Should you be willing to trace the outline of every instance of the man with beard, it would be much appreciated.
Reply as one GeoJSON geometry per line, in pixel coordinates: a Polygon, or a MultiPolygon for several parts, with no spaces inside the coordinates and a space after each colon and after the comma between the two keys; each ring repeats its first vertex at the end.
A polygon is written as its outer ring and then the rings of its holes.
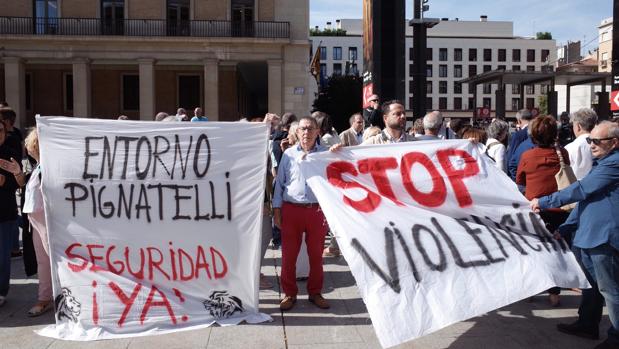
{"type": "Polygon", "coordinates": [[[405,132],[406,118],[404,106],[399,100],[391,100],[383,103],[381,108],[383,115],[383,119],[385,126],[381,133],[369,138],[362,143],[363,145],[374,144],[383,144],[404,142],[417,140],[414,136],[410,135],[405,132]]]}

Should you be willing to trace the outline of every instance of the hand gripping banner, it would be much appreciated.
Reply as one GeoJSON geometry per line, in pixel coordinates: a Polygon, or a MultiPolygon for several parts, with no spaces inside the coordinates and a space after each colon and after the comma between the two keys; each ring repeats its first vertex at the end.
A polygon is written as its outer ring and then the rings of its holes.
{"type": "Polygon", "coordinates": [[[454,323],[479,315],[544,291],[554,286],[588,288],[588,284],[573,255],[563,241],[554,240],[538,216],[530,211],[528,203],[511,180],[490,163],[474,144],[460,140],[413,142],[388,145],[346,147],[337,152],[311,154],[300,166],[321,206],[355,278],[381,344],[386,348],[425,335],[454,323]]]}
{"type": "Polygon", "coordinates": [[[42,330],[40,334],[64,339],[87,340],[127,337],[205,327],[213,324],[230,325],[245,321],[252,323],[267,321],[270,317],[258,312],[260,231],[263,205],[268,131],[263,123],[175,123],[119,121],[54,117],[38,117],[37,122],[40,138],[42,184],[49,237],[55,307],[56,325],[42,330]]]}

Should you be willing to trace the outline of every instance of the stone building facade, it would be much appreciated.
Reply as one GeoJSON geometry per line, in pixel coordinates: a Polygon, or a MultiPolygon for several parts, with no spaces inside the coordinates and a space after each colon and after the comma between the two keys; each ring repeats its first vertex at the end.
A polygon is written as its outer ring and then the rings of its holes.
{"type": "Polygon", "coordinates": [[[304,115],[308,104],[309,0],[42,0],[20,1],[0,0],[0,100],[6,100],[17,112],[19,126],[33,125],[35,114],[111,118],[124,114],[132,119],[151,120],[157,112],[175,113],[177,107],[191,109],[200,106],[211,120],[234,121],[243,116],[259,116],[267,112],[281,113],[289,111],[304,115]]]}

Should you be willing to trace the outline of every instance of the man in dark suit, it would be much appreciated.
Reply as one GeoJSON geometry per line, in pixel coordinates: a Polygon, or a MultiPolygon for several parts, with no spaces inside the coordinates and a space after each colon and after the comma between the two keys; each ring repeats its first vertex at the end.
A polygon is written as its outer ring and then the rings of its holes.
{"type": "MultiPolygon", "coordinates": [[[[516,116],[518,125],[520,129],[512,134],[507,151],[506,159],[509,169],[509,165],[515,163],[516,169],[519,162],[514,162],[513,158],[516,153],[516,149],[518,149],[519,145],[529,138],[527,127],[529,123],[533,118],[532,113],[526,109],[522,109],[517,112],[516,116]]],[[[513,180],[515,180],[515,168],[512,175],[511,168],[509,172],[513,180]]]]}

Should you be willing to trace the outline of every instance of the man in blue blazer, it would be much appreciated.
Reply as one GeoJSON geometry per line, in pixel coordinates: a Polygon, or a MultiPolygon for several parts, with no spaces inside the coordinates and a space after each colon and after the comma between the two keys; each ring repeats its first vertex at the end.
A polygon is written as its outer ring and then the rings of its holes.
{"type": "Polygon", "coordinates": [[[619,215],[617,214],[619,206],[619,124],[604,120],[594,128],[586,140],[590,145],[594,160],[592,169],[585,177],[562,190],[531,201],[531,208],[536,211],[560,207],[568,203],[578,202],[577,206],[570,214],[566,222],[559,227],[559,233],[563,236],[574,234],[572,248],[586,276],[593,288],[583,290],[578,320],[571,324],[558,324],[558,331],[586,338],[597,339],[604,301],[607,306],[610,320],[612,325],[608,331],[608,338],[594,348],[619,348],[619,215]]]}
{"type": "Polygon", "coordinates": [[[512,160],[520,144],[529,138],[528,132],[527,128],[530,121],[534,118],[531,112],[527,109],[523,109],[518,111],[516,115],[517,123],[520,129],[512,134],[510,140],[506,156],[506,160],[508,167],[509,173],[511,178],[515,181],[516,171],[518,165],[517,161],[512,160]],[[512,172],[512,163],[515,163],[515,167],[512,172]]]}

